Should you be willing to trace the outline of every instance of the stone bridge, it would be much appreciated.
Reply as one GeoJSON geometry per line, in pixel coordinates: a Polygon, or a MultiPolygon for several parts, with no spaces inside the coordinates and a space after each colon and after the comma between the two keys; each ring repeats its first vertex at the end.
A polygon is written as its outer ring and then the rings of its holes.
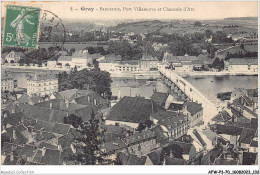
{"type": "Polygon", "coordinates": [[[165,82],[165,83],[171,87],[171,89],[178,87],[178,89],[182,91],[189,99],[195,102],[202,104],[203,110],[203,114],[204,124],[207,124],[217,113],[218,115],[218,111],[215,105],[210,101],[202,94],[191,84],[188,81],[181,77],[172,70],[163,68],[159,68],[159,71],[162,77],[162,78],[165,82]]]}

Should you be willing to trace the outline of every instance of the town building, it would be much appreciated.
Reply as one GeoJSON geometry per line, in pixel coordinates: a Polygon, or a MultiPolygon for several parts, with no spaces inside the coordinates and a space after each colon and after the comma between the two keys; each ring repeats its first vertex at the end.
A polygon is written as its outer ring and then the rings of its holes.
{"type": "Polygon", "coordinates": [[[257,74],[258,70],[258,59],[256,58],[232,58],[228,60],[225,66],[227,71],[232,72],[256,72],[257,74]]]}
{"type": "Polygon", "coordinates": [[[28,78],[27,83],[27,95],[32,96],[40,96],[42,97],[47,95],[48,96],[56,92],[58,92],[58,79],[56,76],[56,75],[44,73],[39,73],[41,74],[34,73],[36,74],[28,78]]]}
{"type": "Polygon", "coordinates": [[[150,99],[146,99],[143,97],[130,97],[124,96],[119,102],[115,104],[107,114],[105,117],[106,121],[105,120],[106,125],[115,125],[116,123],[120,125],[125,125],[129,126],[133,128],[137,128],[138,127],[140,123],[144,123],[148,120],[150,119],[150,114],[154,113],[160,109],[158,105],[153,104],[153,103],[150,99]]]}
{"type": "Polygon", "coordinates": [[[139,60],[140,68],[140,70],[145,71],[154,70],[158,69],[159,60],[158,59],[153,57],[150,55],[145,54],[141,57],[143,58],[139,60]]]}
{"type": "Polygon", "coordinates": [[[9,63],[17,63],[22,59],[23,59],[24,54],[21,52],[11,51],[10,53],[6,55],[5,60],[9,63]]]}
{"type": "Polygon", "coordinates": [[[1,90],[2,92],[7,91],[13,92],[15,90],[13,89],[17,87],[17,80],[16,80],[10,75],[5,72],[2,71],[1,76],[1,90]]]}
{"type": "Polygon", "coordinates": [[[182,113],[178,113],[171,111],[161,111],[163,112],[158,112],[154,114],[151,114],[150,120],[154,122],[152,123],[155,125],[160,125],[169,138],[167,139],[173,140],[183,136],[183,135],[187,134],[187,132],[190,126],[189,127],[189,123],[188,116],[187,116],[182,113]]]}
{"type": "Polygon", "coordinates": [[[86,68],[92,67],[93,65],[93,59],[89,53],[88,54],[88,50],[78,50],[71,56],[60,56],[57,61],[58,66],[60,63],[62,67],[67,68],[69,67],[72,68],[76,67],[79,70],[86,68]]]}

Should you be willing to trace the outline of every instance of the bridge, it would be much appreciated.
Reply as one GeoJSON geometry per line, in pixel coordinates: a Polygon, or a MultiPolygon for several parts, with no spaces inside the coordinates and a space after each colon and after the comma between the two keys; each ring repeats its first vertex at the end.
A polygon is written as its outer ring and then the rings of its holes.
{"type": "Polygon", "coordinates": [[[191,84],[188,81],[181,77],[172,70],[164,68],[165,67],[161,67],[160,66],[159,71],[163,79],[167,85],[171,86],[171,88],[177,87],[191,100],[198,103],[202,104],[203,110],[203,116],[204,124],[207,124],[214,116],[218,114],[218,112],[217,107],[202,94],[191,84]]]}

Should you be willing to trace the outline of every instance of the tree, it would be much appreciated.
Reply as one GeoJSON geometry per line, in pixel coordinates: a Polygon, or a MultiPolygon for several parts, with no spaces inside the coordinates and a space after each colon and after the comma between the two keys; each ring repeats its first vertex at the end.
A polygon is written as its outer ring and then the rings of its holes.
{"type": "Polygon", "coordinates": [[[140,123],[136,130],[140,132],[146,129],[146,128],[150,128],[152,125],[154,123],[150,120],[146,120],[144,123],[140,123]]]}
{"type": "Polygon", "coordinates": [[[71,114],[67,117],[64,117],[64,123],[67,124],[71,124],[74,128],[78,128],[82,123],[83,122],[81,117],[80,117],[75,114],[71,114]]]}
{"type": "Polygon", "coordinates": [[[64,85],[64,89],[75,89],[73,88],[84,90],[84,89],[87,90],[89,89],[97,93],[103,97],[106,98],[110,99],[112,94],[111,89],[111,83],[113,82],[110,76],[110,73],[109,73],[105,71],[101,71],[100,69],[95,69],[87,70],[89,69],[85,69],[78,71],[74,71],[70,73],[70,76],[66,79],[62,79],[60,83],[64,85]]]}
{"type": "Polygon", "coordinates": [[[244,43],[240,44],[240,48],[244,50],[244,44],[242,44],[244,43]]]}
{"type": "Polygon", "coordinates": [[[100,128],[99,127],[99,120],[95,118],[95,114],[93,110],[92,109],[92,114],[91,114],[89,122],[86,122],[82,123],[82,124],[78,130],[78,131],[81,135],[80,137],[76,138],[74,138],[74,140],[73,144],[76,151],[76,153],[65,158],[66,161],[72,161],[76,164],[87,165],[91,165],[102,164],[103,160],[102,155],[102,153],[100,149],[101,139],[102,133],[100,128]]]}
{"type": "Polygon", "coordinates": [[[197,21],[194,22],[194,27],[201,27],[202,26],[201,22],[197,21]]]}

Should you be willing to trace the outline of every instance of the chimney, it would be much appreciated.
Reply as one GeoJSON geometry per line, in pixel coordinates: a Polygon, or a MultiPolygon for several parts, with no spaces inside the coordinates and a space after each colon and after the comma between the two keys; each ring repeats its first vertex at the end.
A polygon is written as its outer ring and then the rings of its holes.
{"type": "Polygon", "coordinates": [[[8,117],[7,112],[4,112],[3,117],[4,115],[4,118],[8,117]]]}
{"type": "Polygon", "coordinates": [[[122,99],[121,98],[121,90],[119,88],[118,95],[118,100],[122,99]]]}
{"type": "Polygon", "coordinates": [[[15,113],[15,109],[14,108],[11,110],[11,114],[14,114],[15,113]]]}
{"type": "Polygon", "coordinates": [[[76,153],[76,149],[73,143],[71,145],[71,149],[73,153],[76,153]]]}
{"type": "Polygon", "coordinates": [[[42,157],[44,157],[46,152],[46,147],[43,147],[42,150],[42,157]]]}
{"type": "Polygon", "coordinates": [[[66,103],[66,107],[68,110],[69,106],[69,102],[68,101],[64,102],[66,103]]]}
{"type": "Polygon", "coordinates": [[[50,109],[54,106],[52,105],[54,104],[50,103],[50,109]]]}
{"type": "Polygon", "coordinates": [[[16,136],[16,130],[14,128],[13,133],[13,139],[14,139],[18,138],[16,136]]]}
{"type": "Polygon", "coordinates": [[[10,161],[13,162],[14,160],[14,158],[13,151],[10,156],[10,161]]]}

